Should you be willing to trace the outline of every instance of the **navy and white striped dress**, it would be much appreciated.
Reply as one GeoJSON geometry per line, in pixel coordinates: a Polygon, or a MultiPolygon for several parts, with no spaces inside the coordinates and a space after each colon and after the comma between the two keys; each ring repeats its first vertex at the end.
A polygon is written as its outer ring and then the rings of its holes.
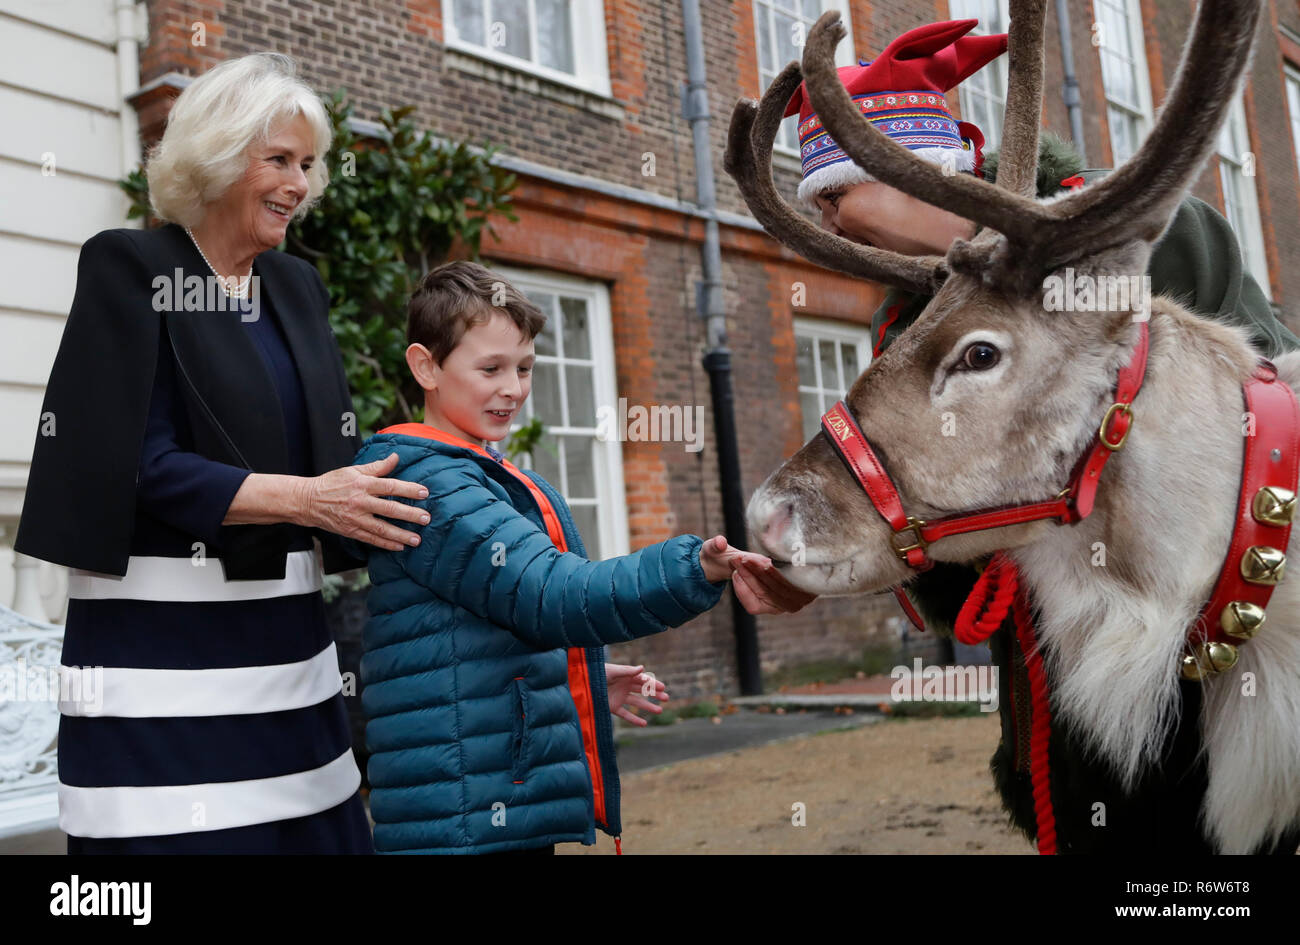
{"type": "MultiPolygon", "coordinates": [[[[87,686],[62,703],[58,747],[60,826],[69,836],[68,853],[372,853],[371,832],[358,791],[360,776],[353,754],[335,647],[325,620],[320,570],[308,530],[301,529],[290,547],[284,581],[225,581],[219,557],[219,525],[248,471],[194,454],[184,405],[176,394],[175,363],[164,332],[139,470],[135,524],[126,576],[72,572],[62,662],[65,667],[102,667],[102,692],[92,687],[99,669],[73,671],[87,686]],[[195,542],[202,542],[207,564],[196,566],[195,542]]],[[[307,404],[280,322],[264,294],[261,319],[245,323],[278,390],[293,473],[310,474],[307,404]]]]}

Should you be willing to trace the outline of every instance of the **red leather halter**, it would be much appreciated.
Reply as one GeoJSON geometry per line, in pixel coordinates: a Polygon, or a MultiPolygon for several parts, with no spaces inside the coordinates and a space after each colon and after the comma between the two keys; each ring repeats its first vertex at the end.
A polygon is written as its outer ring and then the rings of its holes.
{"type": "Polygon", "coordinates": [[[1087,517],[1093,508],[1101,472],[1110,456],[1122,448],[1132,425],[1131,405],[1140,388],[1145,374],[1149,339],[1147,322],[1142,322],[1137,346],[1129,363],[1118,371],[1115,399],[1101,421],[1096,439],[1076,465],[1068,485],[1054,499],[1028,504],[1003,506],[926,521],[905,514],[898,491],[844,402],[838,402],[822,417],[822,430],[894,533],[890,540],[894,552],[914,570],[926,570],[934,564],[925,553],[929,545],[946,536],[1053,518],[1061,524],[1073,524],[1087,517]]]}

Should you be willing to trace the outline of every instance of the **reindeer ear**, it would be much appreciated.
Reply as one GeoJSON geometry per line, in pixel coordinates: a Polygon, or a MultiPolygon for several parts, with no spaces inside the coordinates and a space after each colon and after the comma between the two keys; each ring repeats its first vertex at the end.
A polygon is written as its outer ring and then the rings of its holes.
{"type": "Polygon", "coordinates": [[[1143,240],[1132,241],[1084,256],[1045,275],[1041,282],[1041,298],[1046,312],[1075,312],[1099,329],[1109,341],[1117,341],[1126,336],[1127,326],[1137,320],[1150,318],[1151,292],[1148,270],[1150,244],[1143,240]]]}

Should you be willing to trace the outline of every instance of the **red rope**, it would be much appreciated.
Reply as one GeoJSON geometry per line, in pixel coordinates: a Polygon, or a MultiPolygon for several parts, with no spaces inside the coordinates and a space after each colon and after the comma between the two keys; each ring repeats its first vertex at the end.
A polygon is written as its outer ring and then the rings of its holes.
{"type": "Polygon", "coordinates": [[[963,644],[974,645],[984,641],[1002,624],[1010,610],[1030,681],[1031,714],[1030,754],[1032,790],[1037,828],[1037,842],[1040,855],[1057,854],[1055,821],[1050,791],[1050,706],[1045,668],[1035,635],[1026,596],[1021,589],[1016,565],[1000,551],[989,562],[960,611],[955,627],[955,636],[963,644]]]}
{"type": "Polygon", "coordinates": [[[956,638],[964,645],[977,645],[985,641],[1004,621],[1018,591],[1018,574],[1014,564],[1004,554],[998,553],[993,557],[980,576],[962,608],[957,619],[954,630],[956,638]],[[992,597],[992,602],[986,612],[976,621],[976,615],[992,597]]]}

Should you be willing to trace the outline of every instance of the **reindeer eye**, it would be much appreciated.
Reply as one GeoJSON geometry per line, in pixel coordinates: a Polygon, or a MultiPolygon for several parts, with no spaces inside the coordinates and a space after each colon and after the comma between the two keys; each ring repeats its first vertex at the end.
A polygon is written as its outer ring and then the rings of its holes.
{"type": "Polygon", "coordinates": [[[981,371],[990,369],[1000,361],[1000,350],[993,345],[986,342],[976,342],[967,348],[957,366],[957,370],[970,370],[981,371]]]}

